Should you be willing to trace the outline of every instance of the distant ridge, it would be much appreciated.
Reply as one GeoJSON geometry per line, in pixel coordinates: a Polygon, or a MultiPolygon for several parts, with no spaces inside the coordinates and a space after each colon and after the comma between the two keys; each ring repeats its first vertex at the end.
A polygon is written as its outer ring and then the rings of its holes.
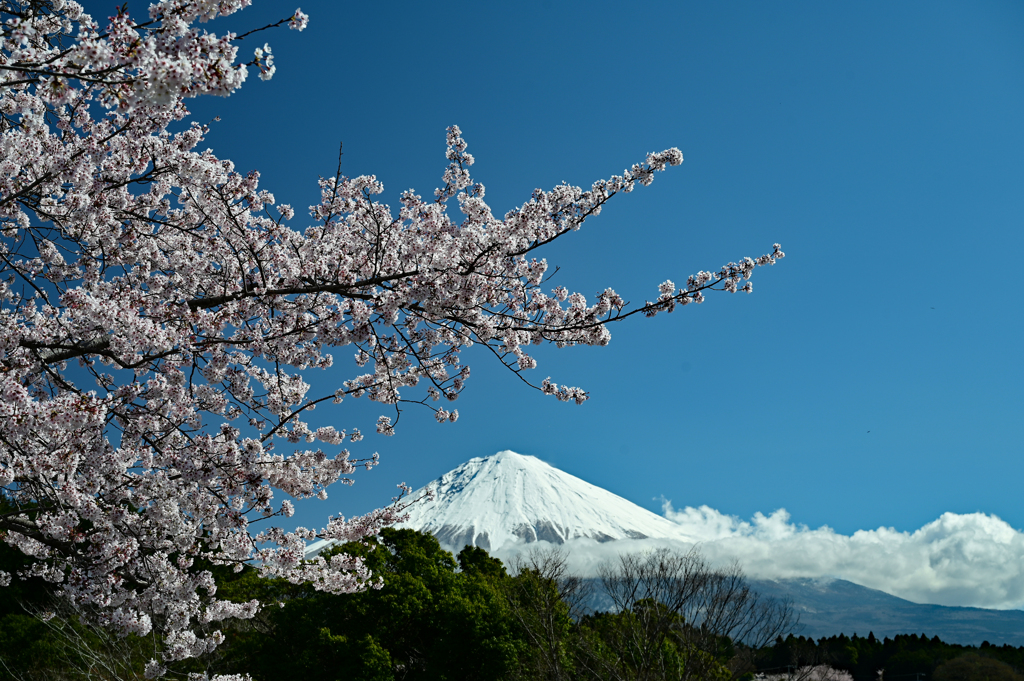
{"type": "Polygon", "coordinates": [[[966,645],[980,645],[984,640],[996,645],[1008,644],[1016,646],[1024,646],[1024,611],[942,606],[916,603],[844,580],[832,578],[792,578],[777,580],[750,580],[751,586],[760,593],[776,598],[792,600],[801,624],[800,634],[817,639],[842,633],[851,636],[855,633],[865,637],[870,632],[880,639],[901,634],[925,634],[929,637],[937,636],[945,642],[966,645]]]}
{"type": "Polygon", "coordinates": [[[494,551],[508,545],[523,542],[544,541],[561,544],[572,539],[588,538],[601,542],[623,539],[660,538],[688,540],[677,524],[610,492],[557,469],[535,457],[506,450],[490,456],[474,458],[413,493],[410,498],[417,499],[433,495],[433,500],[421,500],[410,507],[408,520],[400,526],[431,533],[446,547],[457,551],[467,544],[494,551]]]}

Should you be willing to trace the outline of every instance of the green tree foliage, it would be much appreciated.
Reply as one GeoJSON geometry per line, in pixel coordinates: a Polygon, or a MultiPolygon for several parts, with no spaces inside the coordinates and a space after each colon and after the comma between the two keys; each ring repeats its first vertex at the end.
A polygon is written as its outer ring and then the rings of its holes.
{"type": "MultiPolygon", "coordinates": [[[[992,668],[1020,674],[1024,667],[1024,649],[1007,645],[993,646],[985,642],[979,648],[945,643],[936,636],[909,634],[879,640],[870,631],[867,637],[840,635],[817,640],[794,636],[777,640],[773,646],[762,649],[756,656],[756,665],[759,670],[778,672],[797,667],[824,664],[850,672],[856,681],[875,681],[882,669],[884,681],[940,681],[939,669],[952,664],[946,671],[969,668],[969,662],[974,659],[992,661],[992,668]],[[955,662],[966,656],[968,661],[955,662]]],[[[948,676],[941,681],[961,681],[961,677],[948,676]]],[[[993,673],[991,681],[1010,679],[993,673]]],[[[975,676],[976,681],[982,681],[982,676],[975,676]]]]}
{"type": "MultiPolygon", "coordinates": [[[[333,550],[361,555],[382,582],[381,588],[340,596],[315,592],[308,587],[277,584],[278,593],[264,592],[277,600],[264,611],[260,625],[235,636],[231,658],[225,660],[223,671],[248,671],[258,680],[334,681],[338,679],[375,679],[491,680],[505,678],[517,664],[523,645],[510,618],[501,582],[509,578],[499,563],[477,548],[465,551],[457,558],[443,550],[432,536],[410,530],[387,529],[367,544],[349,544],[333,550]]],[[[250,595],[237,586],[230,597],[242,599],[250,595]]]]}
{"type": "Polygon", "coordinates": [[[722,657],[691,647],[685,632],[687,625],[678,614],[671,611],[665,604],[650,600],[642,600],[630,609],[614,613],[597,613],[586,618],[582,625],[593,634],[586,641],[591,645],[585,650],[586,667],[596,677],[636,681],[684,681],[695,678],[707,681],[727,681],[733,676],[725,664],[731,656],[731,642],[723,646],[722,657]]]}
{"type": "Polygon", "coordinates": [[[434,537],[410,530],[385,529],[377,539],[333,549],[362,556],[383,584],[364,593],[334,596],[277,581],[261,580],[248,573],[226,578],[218,593],[234,600],[260,599],[272,603],[257,619],[230,633],[221,660],[211,667],[221,673],[248,671],[258,680],[333,681],[337,679],[485,679],[579,681],[614,679],[657,679],[727,681],[731,676],[724,664],[733,654],[732,642],[724,637],[713,652],[696,651],[684,641],[682,619],[652,599],[616,614],[582,616],[578,608],[583,596],[583,581],[566,574],[560,555],[534,555],[510,577],[502,563],[478,547],[466,547],[457,557],[443,550],[434,537]]]}
{"type": "Polygon", "coordinates": [[[525,652],[521,657],[520,673],[526,678],[556,681],[573,678],[580,634],[572,619],[569,605],[560,591],[558,579],[540,564],[521,566],[514,578],[505,581],[502,585],[518,632],[525,644],[525,652]]]}
{"type": "Polygon", "coordinates": [[[1024,677],[1008,664],[990,657],[983,657],[973,653],[967,653],[953,659],[949,660],[938,666],[933,674],[933,681],[1024,681],[1024,677]]]}
{"type": "MultiPolygon", "coordinates": [[[[816,640],[789,635],[757,650],[705,627],[692,626],[694,610],[684,607],[688,593],[704,594],[703,615],[731,611],[737,597],[753,602],[725,576],[727,589],[693,557],[683,557],[685,581],[674,580],[669,569],[656,590],[633,588],[659,575],[670,557],[651,553],[626,564],[657,569],[636,572],[639,580],[619,580],[621,605],[616,612],[586,613],[581,607],[591,583],[566,573],[564,557],[556,552],[534,555],[508,572],[503,564],[480,548],[468,547],[455,556],[443,550],[432,536],[409,530],[386,529],[377,538],[332,549],[362,556],[380,579],[378,587],[359,594],[331,595],[281,580],[263,579],[253,567],[235,573],[224,567],[203,565],[216,575],[219,596],[238,602],[258,598],[266,606],[256,618],[223,624],[226,642],[207,658],[183,661],[170,672],[181,679],[189,672],[250,673],[256,681],[422,680],[591,681],[752,681],[755,672],[774,674],[821,665],[849,672],[856,681],[876,681],[884,668],[884,681],[1023,681],[1024,648],[983,644],[979,649],[947,644],[937,638],[911,634],[882,639],[841,635],[816,640]]],[[[82,617],[53,598],[52,587],[41,580],[27,580],[0,591],[0,681],[141,680],[142,665],[159,650],[159,639],[119,638],[83,623],[82,617]],[[32,613],[54,610],[59,615],[46,623],[32,613]]],[[[24,565],[22,556],[0,545],[0,568],[13,573],[24,565]]]]}

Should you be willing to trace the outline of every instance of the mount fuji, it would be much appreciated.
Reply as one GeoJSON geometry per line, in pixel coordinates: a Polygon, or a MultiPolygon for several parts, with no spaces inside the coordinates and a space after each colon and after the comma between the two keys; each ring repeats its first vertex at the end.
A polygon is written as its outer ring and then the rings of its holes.
{"type": "Polygon", "coordinates": [[[491,456],[474,458],[413,493],[408,520],[400,526],[431,533],[444,545],[457,551],[469,543],[493,552],[509,545],[544,541],[559,545],[574,539],[591,539],[602,543],[616,540],[653,538],[691,541],[677,524],[612,493],[555,468],[537,458],[506,450],[491,456]]]}
{"type": "MultiPolygon", "coordinates": [[[[634,551],[666,546],[685,551],[702,540],[689,535],[684,527],[614,494],[557,469],[532,456],[504,450],[491,456],[474,458],[412,493],[407,520],[398,526],[433,534],[446,549],[456,552],[466,545],[476,545],[504,560],[539,543],[563,545],[569,550],[569,568],[583,575],[623,551],[634,551]]],[[[840,633],[865,635],[871,630],[878,637],[925,632],[953,644],[976,645],[985,640],[999,644],[1024,645],[1024,611],[953,607],[919,604],[844,580],[823,576],[812,578],[750,579],[751,588],[768,596],[790,600],[802,621],[802,634],[817,638],[840,633]]],[[[306,556],[312,556],[335,543],[321,540],[307,547],[306,556]]],[[[603,610],[601,602],[592,605],[603,610]]]]}
{"type": "MultiPolygon", "coordinates": [[[[693,543],[679,525],[612,493],[555,468],[535,457],[506,450],[490,456],[473,458],[408,495],[413,501],[407,509],[408,519],[395,526],[433,534],[446,549],[457,552],[465,545],[478,546],[503,558],[510,552],[535,542],[547,542],[560,545],[572,540],[591,540],[597,543],[646,539],[693,543]]],[[[313,556],[337,543],[332,540],[320,540],[307,546],[306,555],[313,556]]]]}

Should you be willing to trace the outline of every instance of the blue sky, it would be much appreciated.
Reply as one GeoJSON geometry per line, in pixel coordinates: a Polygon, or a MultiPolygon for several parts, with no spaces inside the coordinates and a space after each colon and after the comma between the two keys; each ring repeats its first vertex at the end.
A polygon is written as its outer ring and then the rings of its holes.
{"type": "MultiPolygon", "coordinates": [[[[511,449],[534,456],[651,509],[701,505],[741,518],[785,507],[794,522],[846,533],[883,526],[912,531],[948,512],[986,512],[1024,529],[1020,489],[1024,471],[1024,318],[1017,263],[1024,248],[1024,5],[1015,2],[787,3],[646,3],[640,8],[612,2],[418,3],[303,2],[311,24],[302,34],[279,29],[243,42],[243,55],[269,41],[279,69],[270,83],[252,79],[231,98],[192,101],[197,121],[220,115],[207,144],[243,171],[259,169],[264,187],[299,210],[292,227],[304,227],[304,207],[318,200],[317,175],[334,175],[339,141],[344,141],[344,174],[377,174],[392,206],[405,188],[429,195],[443,173],[445,126],[460,125],[493,209],[498,215],[562,181],[588,186],[663,148],[679,146],[686,161],[632,194],[615,198],[603,214],[547,252],[562,284],[590,296],[610,285],[632,302],[656,297],[658,283],[766,252],[781,241],[787,258],[755,273],[753,295],[716,294],[701,306],[613,326],[609,348],[544,349],[532,377],[585,387],[593,398],[580,407],[535,394],[483,354],[468,355],[474,373],[458,403],[459,423],[438,426],[427,411],[408,410],[393,438],[369,436],[355,453],[380,452],[382,464],[324,502],[303,502],[296,520],[317,527],[331,513],[357,514],[386,503],[401,480],[417,487],[472,457],[511,449]]],[[[317,421],[372,431],[380,407],[348,399],[338,410],[317,410],[317,421]]],[[[249,28],[290,15],[295,4],[264,0],[213,30],[249,28]]],[[[356,372],[345,349],[330,372],[305,378],[325,391],[356,372]]],[[[88,1],[86,9],[105,17],[105,4],[88,1]]]]}

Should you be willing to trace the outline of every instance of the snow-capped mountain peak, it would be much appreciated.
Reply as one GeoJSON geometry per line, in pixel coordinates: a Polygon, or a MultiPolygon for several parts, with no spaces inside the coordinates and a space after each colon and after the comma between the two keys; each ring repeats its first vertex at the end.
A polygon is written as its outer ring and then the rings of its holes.
{"type": "Polygon", "coordinates": [[[685,539],[678,525],[623,498],[557,469],[535,457],[506,450],[490,456],[474,458],[413,493],[410,498],[416,500],[408,509],[409,518],[402,526],[434,534],[444,546],[457,550],[468,543],[493,551],[510,544],[543,541],[559,544],[578,537],[602,541],[645,537],[685,539]]]}

